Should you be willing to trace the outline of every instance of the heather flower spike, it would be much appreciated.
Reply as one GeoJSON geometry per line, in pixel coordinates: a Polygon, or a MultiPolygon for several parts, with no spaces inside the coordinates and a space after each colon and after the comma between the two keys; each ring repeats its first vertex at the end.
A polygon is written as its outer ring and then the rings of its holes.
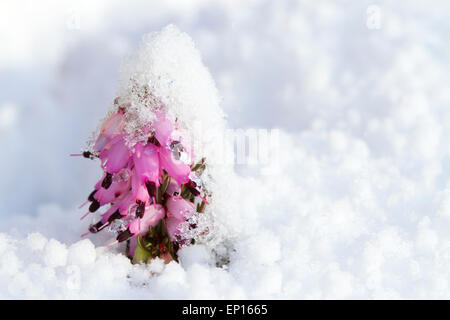
{"type": "Polygon", "coordinates": [[[128,93],[115,99],[113,107],[87,150],[75,155],[91,159],[98,159],[103,172],[101,179],[97,182],[87,198],[88,209],[82,218],[101,210],[99,220],[90,225],[89,231],[82,236],[106,230],[114,232],[116,239],[111,245],[127,241],[127,253],[134,263],[147,262],[156,257],[160,257],[166,261],[177,260],[177,250],[194,242],[191,231],[196,228],[196,222],[208,203],[206,199],[209,195],[203,186],[201,177],[206,165],[204,158],[194,164],[194,151],[180,121],[168,112],[171,106],[164,103],[153,93],[148,83],[140,84],[133,79],[129,79],[130,87],[128,93]]]}
{"type": "Polygon", "coordinates": [[[108,207],[98,222],[90,225],[89,233],[96,233],[108,226],[117,233],[116,242],[130,241],[128,255],[137,262],[142,262],[143,251],[147,251],[146,262],[151,257],[163,255],[166,260],[168,256],[176,260],[177,248],[192,241],[181,237],[181,225],[194,215],[200,213],[196,211],[196,204],[207,202],[196,188],[196,183],[189,178],[196,164],[183,162],[179,158],[179,148],[173,149],[174,144],[180,145],[179,141],[172,138],[175,126],[159,111],[153,120],[144,126],[150,128],[142,140],[131,146],[126,143],[127,134],[124,130],[127,110],[126,105],[120,105],[115,112],[110,115],[103,125],[92,149],[83,153],[89,158],[99,157],[104,174],[88,197],[89,207],[88,211],[82,218],[104,206],[108,207]],[[146,242],[151,243],[152,249],[139,245],[146,242]],[[139,259],[133,257],[137,247],[139,247],[139,259]],[[139,240],[133,239],[139,236],[139,240]]]}

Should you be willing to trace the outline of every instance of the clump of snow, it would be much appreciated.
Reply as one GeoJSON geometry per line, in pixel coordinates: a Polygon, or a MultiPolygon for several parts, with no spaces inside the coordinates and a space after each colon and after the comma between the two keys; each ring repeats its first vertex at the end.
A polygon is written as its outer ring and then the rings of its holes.
{"type": "Polygon", "coordinates": [[[68,264],[76,265],[81,266],[88,265],[94,263],[96,256],[96,252],[95,247],[89,239],[86,239],[73,244],[69,247],[68,258],[68,264]]]}
{"type": "MultiPolygon", "coordinates": [[[[193,134],[199,122],[206,126],[210,126],[220,133],[224,128],[224,114],[219,105],[218,93],[213,80],[208,70],[203,64],[200,53],[189,36],[181,31],[175,25],[170,25],[159,31],[144,36],[137,50],[127,58],[120,68],[120,85],[117,96],[119,105],[126,104],[128,121],[125,129],[131,134],[138,137],[142,135],[138,133],[155,115],[148,110],[154,111],[164,109],[171,121],[176,122],[190,134],[193,134]]],[[[213,154],[210,138],[203,134],[195,136],[196,149],[195,147],[196,160],[200,160],[203,156],[208,157],[213,154]]]]}
{"type": "Polygon", "coordinates": [[[212,263],[211,254],[206,246],[199,244],[201,245],[189,246],[182,249],[178,257],[180,262],[183,267],[187,268],[191,266],[196,263],[207,264],[212,263]]]}
{"type": "Polygon", "coordinates": [[[44,261],[47,266],[52,267],[64,266],[67,261],[68,252],[66,246],[54,239],[52,239],[48,242],[47,242],[43,249],[43,257],[44,261]]]}

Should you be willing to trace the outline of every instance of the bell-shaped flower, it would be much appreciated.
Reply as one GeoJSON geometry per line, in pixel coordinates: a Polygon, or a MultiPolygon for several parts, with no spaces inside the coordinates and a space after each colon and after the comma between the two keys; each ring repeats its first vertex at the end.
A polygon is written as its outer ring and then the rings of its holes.
{"type": "Polygon", "coordinates": [[[159,113],[156,118],[153,124],[153,125],[155,137],[157,139],[161,146],[166,147],[168,143],[171,136],[173,130],[173,126],[171,122],[167,120],[164,114],[159,113]]]}
{"type": "Polygon", "coordinates": [[[175,241],[178,234],[180,234],[180,224],[184,222],[196,212],[194,203],[184,199],[180,196],[173,196],[168,199],[166,203],[167,211],[167,217],[166,222],[169,235],[172,241],[175,241]]]}
{"type": "Polygon", "coordinates": [[[124,123],[125,118],[124,113],[120,108],[118,111],[110,116],[102,126],[100,134],[103,134],[109,136],[117,135],[117,134],[121,133],[122,129],[123,129],[124,123]]]}
{"type": "Polygon", "coordinates": [[[135,201],[139,202],[146,203],[150,200],[150,196],[148,191],[144,183],[143,183],[141,178],[135,172],[132,177],[132,195],[135,200],[135,201]]]}
{"type": "Polygon", "coordinates": [[[160,162],[158,154],[158,147],[151,143],[147,143],[144,147],[140,141],[135,145],[135,149],[133,155],[133,161],[134,163],[136,176],[140,183],[144,184],[149,181],[154,182],[156,186],[159,186],[160,162]]]}
{"type": "Polygon", "coordinates": [[[107,150],[105,156],[101,153],[99,156],[104,163],[104,167],[108,173],[118,173],[121,169],[125,167],[128,162],[130,158],[130,151],[127,145],[126,145],[124,137],[118,136],[114,144],[112,144],[111,148],[107,150]]]}
{"type": "Polygon", "coordinates": [[[189,165],[181,161],[174,158],[173,152],[169,149],[164,148],[160,148],[159,151],[160,157],[161,167],[166,170],[169,175],[176,180],[179,185],[187,183],[189,180],[189,175],[191,171],[189,165]]]}
{"type": "Polygon", "coordinates": [[[193,214],[196,212],[194,203],[190,202],[191,201],[186,200],[180,196],[173,196],[168,198],[166,204],[166,205],[168,213],[168,216],[172,216],[179,220],[183,220],[184,221],[188,218],[193,214]]]}
{"type": "Polygon", "coordinates": [[[112,222],[113,220],[121,218],[122,216],[120,213],[118,204],[113,204],[115,205],[111,205],[111,206],[106,212],[101,215],[101,219],[102,225],[104,225],[112,222]]]}
{"type": "Polygon", "coordinates": [[[130,232],[134,235],[144,234],[149,231],[149,227],[153,227],[157,225],[161,219],[165,217],[165,210],[163,206],[158,204],[152,204],[154,205],[149,205],[145,207],[145,211],[142,218],[138,218],[134,220],[129,224],[128,228],[130,232]]]}
{"type": "Polygon", "coordinates": [[[122,195],[124,193],[128,191],[130,187],[130,184],[129,179],[128,181],[124,181],[112,182],[111,186],[107,189],[101,188],[95,193],[94,197],[100,204],[102,206],[113,201],[115,199],[122,195]]]}
{"type": "Polygon", "coordinates": [[[180,230],[180,224],[184,222],[183,220],[179,220],[174,217],[168,217],[166,220],[167,231],[171,240],[172,241],[176,241],[177,235],[180,235],[181,231],[180,230]]]}
{"type": "Polygon", "coordinates": [[[131,258],[133,258],[135,250],[136,250],[137,244],[137,237],[132,237],[134,238],[129,239],[129,247],[128,256],[131,258]]]}
{"type": "Polygon", "coordinates": [[[174,179],[170,178],[169,183],[167,188],[166,191],[170,196],[176,196],[180,194],[181,193],[181,189],[179,184],[174,179]]]}
{"type": "Polygon", "coordinates": [[[121,110],[119,110],[108,118],[105,122],[102,127],[99,135],[93,147],[94,151],[98,152],[102,151],[109,141],[122,131],[125,119],[124,114],[121,110]]]}

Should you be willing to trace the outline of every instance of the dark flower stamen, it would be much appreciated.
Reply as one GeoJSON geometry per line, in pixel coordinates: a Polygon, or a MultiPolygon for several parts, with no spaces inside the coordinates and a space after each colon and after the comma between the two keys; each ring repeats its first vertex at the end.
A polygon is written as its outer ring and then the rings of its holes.
{"type": "Polygon", "coordinates": [[[107,173],[105,177],[102,182],[102,185],[101,185],[104,189],[108,189],[112,183],[112,175],[111,173],[107,173]]]}
{"type": "Polygon", "coordinates": [[[91,158],[92,154],[90,151],[85,151],[82,153],[83,157],[87,158],[91,158]]]}
{"type": "Polygon", "coordinates": [[[104,224],[100,221],[95,224],[91,225],[90,224],[89,231],[92,233],[97,233],[99,230],[103,225],[104,224]]]}
{"type": "Polygon", "coordinates": [[[189,189],[188,190],[195,196],[197,196],[201,193],[196,189],[197,185],[194,181],[190,180],[189,181],[185,186],[189,189]]]}
{"type": "Polygon", "coordinates": [[[89,207],[89,211],[92,212],[94,212],[99,209],[100,205],[100,204],[95,198],[94,200],[89,207]]]}
{"type": "Polygon", "coordinates": [[[147,190],[150,197],[151,198],[155,197],[156,193],[156,184],[152,181],[147,181],[146,184],[147,190]]]}
{"type": "Polygon", "coordinates": [[[138,205],[136,209],[136,217],[138,218],[142,218],[144,214],[145,210],[145,202],[144,202],[137,200],[136,202],[138,205]]]}
{"type": "Polygon", "coordinates": [[[95,200],[94,195],[96,194],[97,190],[93,190],[89,196],[88,197],[88,201],[92,201],[91,202],[95,200]]]}
{"type": "Polygon", "coordinates": [[[133,235],[129,229],[126,229],[126,230],[122,232],[118,235],[116,239],[118,242],[122,242],[127,240],[133,236],[133,235]]]}
{"type": "Polygon", "coordinates": [[[110,223],[117,219],[121,218],[122,215],[120,214],[119,210],[117,210],[108,218],[108,222],[110,223]]]}
{"type": "Polygon", "coordinates": [[[153,134],[148,140],[148,142],[154,144],[156,146],[160,146],[160,143],[159,142],[153,134]]]}

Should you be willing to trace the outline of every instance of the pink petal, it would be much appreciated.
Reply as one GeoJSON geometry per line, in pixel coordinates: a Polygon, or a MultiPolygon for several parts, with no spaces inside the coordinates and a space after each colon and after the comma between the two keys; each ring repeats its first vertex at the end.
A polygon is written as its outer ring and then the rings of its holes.
{"type": "Polygon", "coordinates": [[[97,139],[93,147],[93,149],[95,152],[99,152],[103,150],[106,145],[110,140],[111,138],[103,134],[100,134],[97,139]]]}
{"type": "Polygon", "coordinates": [[[135,151],[133,155],[133,159],[135,167],[136,175],[141,179],[140,183],[141,182],[145,184],[148,181],[152,181],[159,187],[159,180],[160,164],[157,147],[151,143],[147,143],[144,147],[141,142],[140,142],[135,145],[135,151]]]}
{"type": "Polygon", "coordinates": [[[184,222],[184,221],[176,219],[175,217],[168,217],[166,220],[167,229],[171,240],[174,241],[176,240],[176,235],[178,235],[180,234],[180,230],[179,228],[181,223],[184,222]]]}
{"type": "Polygon", "coordinates": [[[120,212],[122,216],[126,216],[128,215],[128,211],[131,205],[136,204],[135,199],[132,194],[131,192],[129,193],[127,193],[118,204],[118,207],[120,212]]]}
{"type": "Polygon", "coordinates": [[[161,145],[165,147],[169,141],[169,139],[172,133],[173,129],[172,123],[168,120],[167,120],[163,114],[158,114],[156,119],[153,124],[153,128],[155,129],[155,136],[158,141],[161,145]]]}
{"type": "Polygon", "coordinates": [[[94,198],[99,202],[101,206],[105,204],[109,203],[115,199],[128,190],[130,185],[129,180],[127,181],[113,182],[109,188],[107,189],[101,188],[95,193],[94,198]]]}
{"type": "Polygon", "coordinates": [[[94,151],[99,152],[103,150],[104,148],[115,136],[120,134],[123,128],[124,120],[125,118],[123,113],[119,111],[106,120],[102,127],[101,131],[93,147],[94,151]]]}
{"type": "Polygon", "coordinates": [[[172,216],[179,220],[184,221],[188,218],[193,214],[195,213],[195,207],[194,203],[184,199],[180,196],[172,196],[167,200],[166,205],[168,211],[168,215],[172,216]]]}
{"type": "Polygon", "coordinates": [[[120,171],[128,162],[130,157],[130,152],[128,148],[125,143],[125,141],[122,137],[120,140],[113,144],[111,148],[107,154],[107,160],[105,166],[107,172],[112,173],[116,173],[120,171]]]}
{"type": "Polygon", "coordinates": [[[153,227],[157,225],[161,219],[165,217],[165,212],[164,207],[158,204],[146,206],[145,212],[143,217],[133,220],[128,227],[131,233],[135,234],[143,234],[148,233],[149,227],[153,227]]]}
{"type": "Polygon", "coordinates": [[[107,136],[112,136],[118,134],[122,131],[125,118],[124,114],[120,110],[109,117],[103,125],[101,130],[101,134],[103,134],[107,136]]]}
{"type": "Polygon", "coordinates": [[[167,191],[168,194],[172,196],[176,193],[179,195],[181,192],[181,190],[179,185],[174,179],[170,178],[170,181],[166,191],[167,191]]]}
{"type": "Polygon", "coordinates": [[[135,250],[137,246],[137,237],[133,237],[129,240],[130,242],[128,256],[131,258],[133,258],[135,250]]]}
{"type": "Polygon", "coordinates": [[[133,174],[132,179],[132,192],[134,199],[144,202],[148,202],[150,198],[146,187],[141,176],[139,176],[136,170],[133,174]]]}
{"type": "Polygon", "coordinates": [[[101,179],[96,183],[94,188],[96,189],[94,190],[99,190],[101,187],[103,181],[106,176],[106,172],[104,172],[101,179]]]}
{"type": "Polygon", "coordinates": [[[190,166],[186,164],[179,160],[175,159],[171,150],[163,148],[159,148],[160,159],[161,163],[161,167],[167,171],[170,176],[176,180],[179,185],[189,182],[190,166]]]}
{"type": "Polygon", "coordinates": [[[112,214],[118,210],[118,205],[116,204],[117,205],[113,205],[103,214],[102,214],[101,218],[101,222],[104,224],[108,222],[108,220],[112,214]]]}

